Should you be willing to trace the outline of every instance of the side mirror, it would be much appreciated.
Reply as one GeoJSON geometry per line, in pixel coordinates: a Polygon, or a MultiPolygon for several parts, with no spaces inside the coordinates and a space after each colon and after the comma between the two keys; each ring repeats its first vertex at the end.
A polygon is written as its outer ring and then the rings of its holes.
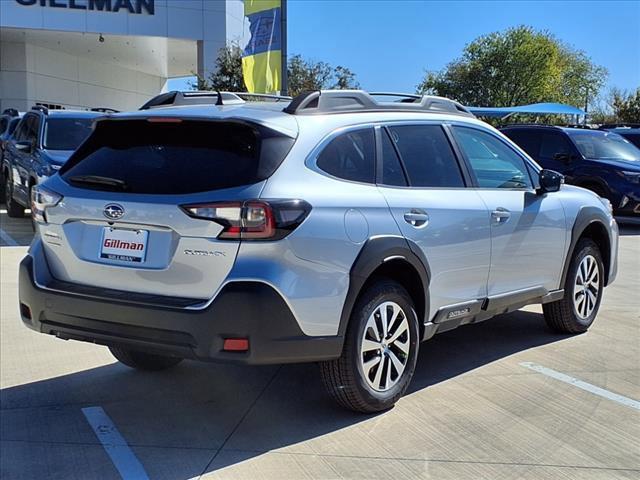
{"type": "Polygon", "coordinates": [[[542,169],[539,174],[539,183],[540,187],[536,190],[538,194],[542,194],[552,192],[556,192],[560,190],[561,186],[564,182],[564,176],[561,174],[552,170],[542,169]]]}
{"type": "Polygon", "coordinates": [[[33,146],[31,142],[27,141],[21,141],[15,143],[15,146],[17,150],[25,153],[30,153],[32,149],[33,146]]]}
{"type": "Polygon", "coordinates": [[[556,153],[553,158],[554,160],[559,161],[566,163],[570,163],[572,159],[572,155],[568,153],[556,153]]]}

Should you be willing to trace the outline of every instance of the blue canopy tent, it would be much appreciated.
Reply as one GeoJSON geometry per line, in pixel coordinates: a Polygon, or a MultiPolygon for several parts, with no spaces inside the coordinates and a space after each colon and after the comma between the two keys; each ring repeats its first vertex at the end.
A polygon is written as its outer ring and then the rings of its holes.
{"type": "Polygon", "coordinates": [[[538,103],[529,105],[510,107],[467,107],[475,116],[494,117],[503,119],[513,114],[554,115],[586,115],[586,112],[573,106],[559,103],[538,103]]]}

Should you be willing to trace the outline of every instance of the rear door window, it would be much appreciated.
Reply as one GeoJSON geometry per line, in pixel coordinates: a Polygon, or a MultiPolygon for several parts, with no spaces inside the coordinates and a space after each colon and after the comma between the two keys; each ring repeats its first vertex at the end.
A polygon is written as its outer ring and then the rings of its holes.
{"type": "Polygon", "coordinates": [[[437,125],[403,125],[389,127],[390,134],[397,147],[408,176],[410,186],[417,187],[464,187],[464,180],[458,162],[441,126],[437,125]]]}
{"type": "Polygon", "coordinates": [[[67,182],[80,187],[107,190],[119,190],[132,193],[153,194],[186,194],[234,187],[256,183],[269,177],[275,171],[287,154],[295,140],[264,127],[236,122],[206,121],[185,120],[178,123],[156,123],[145,120],[106,120],[98,122],[95,130],[64,166],[60,173],[67,182]]]}
{"type": "Polygon", "coordinates": [[[534,131],[522,129],[511,129],[504,132],[507,136],[529,155],[534,159],[537,159],[540,151],[540,135],[534,131]]]}
{"type": "Polygon", "coordinates": [[[319,169],[337,178],[358,182],[375,183],[375,145],[373,128],[365,128],[344,133],[339,135],[330,141],[317,158],[316,164],[319,169]]]}
{"type": "Polygon", "coordinates": [[[539,157],[544,160],[551,160],[555,159],[555,156],[559,154],[564,154],[571,155],[573,152],[570,142],[561,134],[553,132],[551,133],[544,133],[541,138],[541,144],[539,157]]]}

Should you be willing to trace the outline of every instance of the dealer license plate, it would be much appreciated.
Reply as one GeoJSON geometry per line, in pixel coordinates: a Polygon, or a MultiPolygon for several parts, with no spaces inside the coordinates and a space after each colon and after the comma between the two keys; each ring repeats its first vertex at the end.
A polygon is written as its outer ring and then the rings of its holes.
{"type": "Polygon", "coordinates": [[[102,242],[100,250],[100,257],[103,259],[125,262],[141,263],[145,261],[149,231],[141,230],[134,230],[109,227],[103,227],[102,242]]]}

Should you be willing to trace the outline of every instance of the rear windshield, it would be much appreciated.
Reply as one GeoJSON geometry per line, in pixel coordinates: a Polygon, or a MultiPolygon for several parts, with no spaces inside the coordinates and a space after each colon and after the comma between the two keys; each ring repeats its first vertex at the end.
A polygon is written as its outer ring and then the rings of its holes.
{"type": "Polygon", "coordinates": [[[88,136],[91,132],[91,127],[93,118],[49,118],[45,124],[44,143],[44,148],[54,150],[75,150],[88,136]]]}
{"type": "Polygon", "coordinates": [[[264,180],[274,173],[293,144],[294,140],[264,127],[237,122],[203,121],[186,120],[179,123],[158,123],[145,120],[109,120],[100,122],[89,140],[73,155],[60,172],[64,179],[75,186],[103,190],[114,190],[145,194],[187,194],[252,184],[264,180]]]}

